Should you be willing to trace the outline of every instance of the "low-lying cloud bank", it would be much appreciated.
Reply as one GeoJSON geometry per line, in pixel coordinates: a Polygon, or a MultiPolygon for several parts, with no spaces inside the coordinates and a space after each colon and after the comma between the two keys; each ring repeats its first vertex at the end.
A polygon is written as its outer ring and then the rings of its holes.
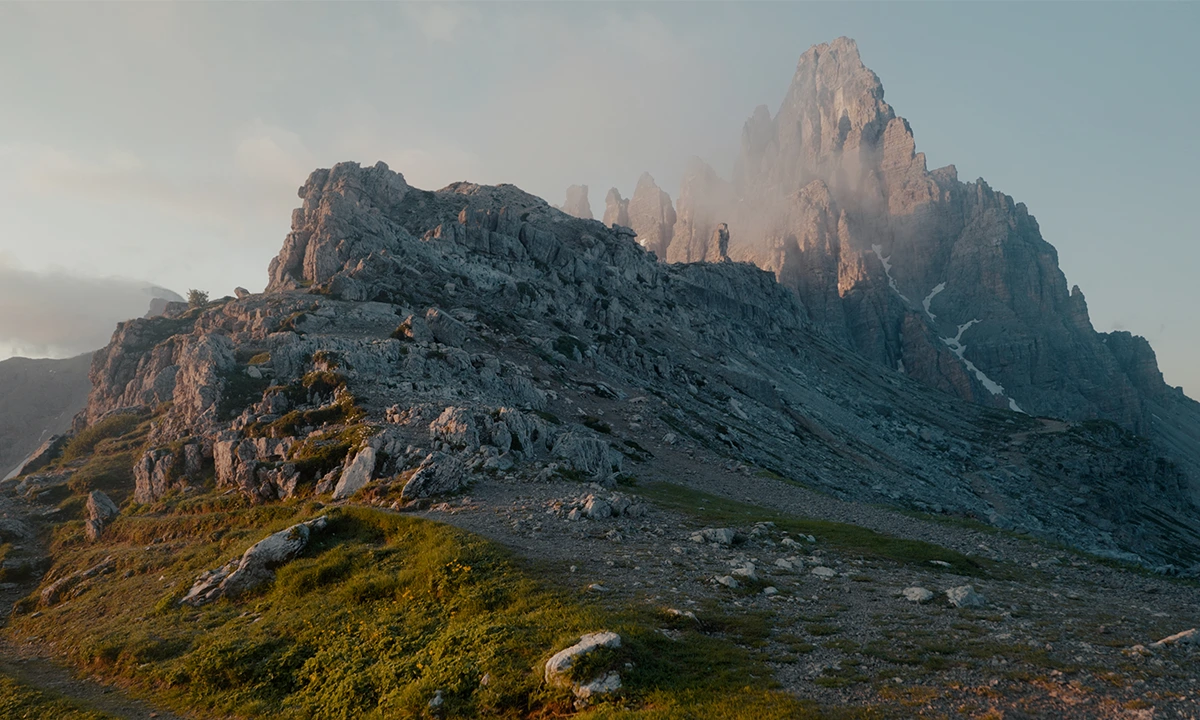
{"type": "Polygon", "coordinates": [[[107,344],[118,322],[145,315],[153,298],[181,299],[177,294],[146,282],[119,278],[102,278],[84,277],[61,271],[35,272],[12,266],[0,258],[0,358],[17,355],[29,357],[68,357],[100,348],[107,344]]]}

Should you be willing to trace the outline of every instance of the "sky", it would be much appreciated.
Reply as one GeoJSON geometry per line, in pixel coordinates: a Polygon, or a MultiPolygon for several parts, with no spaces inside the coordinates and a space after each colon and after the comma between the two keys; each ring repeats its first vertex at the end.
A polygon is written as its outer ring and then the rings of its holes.
{"type": "Polygon", "coordinates": [[[1200,398],[1200,233],[1193,209],[1200,194],[1200,143],[1197,139],[1200,3],[581,3],[396,4],[392,3],[0,3],[0,319],[0,355],[63,356],[104,344],[81,328],[97,318],[141,314],[147,284],[230,295],[236,285],[259,291],[288,230],[297,190],[311,170],[345,160],[386,162],[415,186],[435,189],[457,180],[513,184],[560,204],[570,183],[587,183],[596,215],[611,185],[629,197],[641,171],[649,171],[674,198],[687,159],[698,154],[728,177],[746,119],[758,103],[777,111],[799,57],[808,46],[845,35],[857,40],[864,62],[879,75],[895,112],[908,119],[931,168],[954,163],[963,179],[981,178],[1027,205],[1058,252],[1068,282],[1084,289],[1096,330],[1126,329],[1151,339],[1167,381],[1200,398]],[[88,307],[72,311],[78,295],[88,307]]]}

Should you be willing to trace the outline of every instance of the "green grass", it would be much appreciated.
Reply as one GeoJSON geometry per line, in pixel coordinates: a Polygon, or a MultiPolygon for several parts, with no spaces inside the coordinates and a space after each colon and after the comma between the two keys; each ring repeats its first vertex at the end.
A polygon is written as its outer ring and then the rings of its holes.
{"type": "Polygon", "coordinates": [[[115,716],[88,709],[78,703],[47,692],[36,689],[4,674],[0,670],[0,720],[26,720],[54,718],[56,720],[116,720],[115,716]]]}
{"type": "Polygon", "coordinates": [[[974,558],[929,542],[897,538],[851,524],[786,515],[766,508],[713,495],[672,483],[656,482],[643,485],[638,493],[666,508],[689,514],[709,524],[733,526],[745,526],[762,521],[774,521],[776,529],[794,534],[814,535],[821,544],[863,558],[871,558],[921,566],[928,570],[936,570],[938,566],[931,565],[930,560],[939,560],[951,564],[946,570],[967,576],[986,577],[1004,574],[1004,568],[999,564],[980,558],[974,558]]]}
{"type": "Polygon", "coordinates": [[[91,454],[102,441],[122,437],[134,431],[146,419],[143,415],[135,413],[123,413],[99,421],[81,431],[64,447],[61,457],[61,461],[68,462],[82,458],[91,454]]]}
{"type": "Polygon", "coordinates": [[[753,649],[771,630],[767,616],[707,617],[704,624],[676,620],[676,639],[667,639],[657,628],[672,624],[651,608],[605,610],[592,595],[555,587],[549,579],[482,538],[439,523],[365,508],[327,508],[297,502],[255,506],[233,496],[204,495],[177,499],[119,518],[107,530],[103,547],[84,543],[81,521],[58,526],[50,548],[57,562],[47,581],[113,556],[117,571],[97,578],[80,596],[32,615],[33,602],[23,601],[9,631],[16,637],[56,637],[55,652],[85,671],[116,678],[172,707],[188,709],[199,717],[342,718],[422,717],[435,690],[443,691],[445,717],[549,717],[572,711],[568,692],[547,688],[541,680],[541,665],[554,652],[574,642],[583,633],[608,628],[622,634],[623,646],[604,662],[623,674],[624,694],[618,703],[588,709],[583,718],[821,718],[816,708],[777,690],[753,649]],[[177,603],[199,571],[219,565],[269,533],[326,511],[331,526],[316,536],[302,557],[279,569],[276,580],[258,593],[194,609],[177,603]]]}

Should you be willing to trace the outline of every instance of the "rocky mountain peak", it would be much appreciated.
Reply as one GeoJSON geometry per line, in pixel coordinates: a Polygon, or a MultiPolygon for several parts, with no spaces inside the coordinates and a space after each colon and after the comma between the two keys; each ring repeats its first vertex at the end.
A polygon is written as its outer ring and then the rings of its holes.
{"type": "MultiPolygon", "coordinates": [[[[729,184],[701,160],[689,164],[681,184],[677,222],[666,257],[669,262],[712,261],[712,231],[720,221],[729,223],[730,257],[756,263],[798,294],[809,318],[829,335],[875,361],[965,399],[1012,410],[1077,419],[1104,418],[1141,432],[1150,432],[1163,416],[1149,399],[1164,396],[1147,352],[1123,338],[1105,340],[1092,326],[1082,291],[1069,288],[1056,254],[1026,206],[980,180],[963,184],[953,164],[930,172],[909,124],[886,102],[880,77],[864,65],[854,40],[842,38],[806,50],[775,116],[763,105],[756,107],[742,129],[741,150],[729,184]]],[[[1188,428],[1189,442],[1175,443],[1175,430],[1162,435],[1200,466],[1200,436],[1200,408],[1174,412],[1173,421],[1188,428]]]]}

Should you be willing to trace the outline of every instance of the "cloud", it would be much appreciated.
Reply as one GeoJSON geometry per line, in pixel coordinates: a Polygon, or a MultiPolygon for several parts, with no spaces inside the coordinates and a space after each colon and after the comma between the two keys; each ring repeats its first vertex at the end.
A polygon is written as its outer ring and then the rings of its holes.
{"type": "Polygon", "coordinates": [[[238,174],[248,180],[260,182],[267,185],[299,186],[315,167],[315,161],[312,154],[297,133],[266,123],[257,118],[252,124],[242,130],[233,153],[233,165],[238,174]]]}
{"type": "Polygon", "coordinates": [[[459,29],[465,24],[478,18],[478,14],[471,8],[462,5],[445,2],[403,5],[404,16],[415,24],[425,38],[432,42],[447,42],[454,39],[459,29]]]}
{"type": "Polygon", "coordinates": [[[0,255],[0,355],[21,355],[31,357],[68,357],[103,347],[109,340],[118,322],[145,314],[153,297],[174,294],[154,287],[150,283],[120,278],[88,278],[61,271],[33,272],[19,268],[0,255]]]}

